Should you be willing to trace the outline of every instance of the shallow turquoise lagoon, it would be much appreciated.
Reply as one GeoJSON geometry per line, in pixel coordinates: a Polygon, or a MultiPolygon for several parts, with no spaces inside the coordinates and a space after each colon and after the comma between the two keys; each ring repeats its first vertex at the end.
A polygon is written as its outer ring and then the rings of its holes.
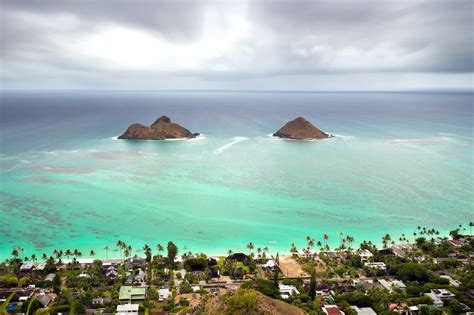
{"type": "Polygon", "coordinates": [[[103,257],[106,244],[112,248],[119,239],[131,244],[135,253],[140,254],[145,243],[151,246],[173,240],[184,251],[204,251],[211,254],[222,254],[229,250],[244,250],[247,243],[252,242],[258,247],[269,247],[271,252],[288,252],[291,242],[305,247],[305,236],[310,235],[321,241],[326,232],[332,246],[338,245],[340,232],[354,236],[358,245],[364,239],[378,243],[387,232],[396,240],[403,233],[410,237],[418,225],[437,228],[442,233],[473,220],[473,116],[472,94],[410,93],[221,93],[214,92],[186,93],[105,93],[40,93],[2,93],[1,152],[0,258],[7,258],[14,247],[20,245],[25,248],[25,254],[50,252],[54,249],[78,249],[86,253],[92,249],[103,257]],[[163,114],[204,136],[186,141],[124,141],[114,139],[132,122],[150,123],[163,114]],[[301,142],[276,139],[269,135],[287,121],[301,114],[325,131],[336,134],[335,138],[312,142],[301,142]]]}

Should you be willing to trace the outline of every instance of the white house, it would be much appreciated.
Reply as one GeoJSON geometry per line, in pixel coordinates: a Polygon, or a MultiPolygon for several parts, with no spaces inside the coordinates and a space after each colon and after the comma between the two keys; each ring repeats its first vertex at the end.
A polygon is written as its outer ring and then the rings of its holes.
{"type": "Polygon", "coordinates": [[[356,306],[351,306],[352,309],[359,315],[377,315],[377,313],[370,307],[364,307],[360,308],[356,306]]]}
{"type": "Polygon", "coordinates": [[[444,301],[449,301],[455,297],[453,293],[448,290],[444,289],[434,289],[429,292],[424,294],[432,299],[435,306],[441,307],[444,305],[444,301]]]}
{"type": "Polygon", "coordinates": [[[402,281],[398,280],[390,280],[378,279],[378,281],[382,286],[383,287],[390,292],[392,292],[394,288],[397,290],[405,290],[406,288],[406,286],[402,281]]]}
{"type": "Polygon", "coordinates": [[[264,264],[261,266],[264,268],[272,269],[277,266],[277,264],[275,260],[271,259],[269,260],[264,264]]]}
{"type": "Polygon", "coordinates": [[[295,295],[299,295],[300,293],[293,285],[289,285],[279,284],[279,290],[282,298],[285,299],[289,298],[291,296],[295,295]]]}
{"type": "Polygon", "coordinates": [[[159,289],[158,291],[159,297],[158,301],[163,301],[167,299],[168,299],[168,297],[172,294],[170,290],[168,289],[159,289]]]}
{"type": "Polygon", "coordinates": [[[116,311],[116,315],[138,315],[139,313],[139,305],[137,304],[124,304],[120,305],[117,305],[116,311]]]}
{"type": "Polygon", "coordinates": [[[364,263],[372,259],[373,258],[373,254],[368,250],[366,249],[364,250],[360,250],[358,251],[358,255],[364,263]]]}
{"type": "Polygon", "coordinates": [[[450,285],[455,287],[459,287],[461,283],[460,281],[456,280],[451,277],[447,275],[442,275],[439,277],[443,278],[448,279],[450,285]]]}
{"type": "Polygon", "coordinates": [[[365,262],[364,265],[370,268],[373,268],[381,270],[386,270],[386,266],[384,262],[365,262]]]}

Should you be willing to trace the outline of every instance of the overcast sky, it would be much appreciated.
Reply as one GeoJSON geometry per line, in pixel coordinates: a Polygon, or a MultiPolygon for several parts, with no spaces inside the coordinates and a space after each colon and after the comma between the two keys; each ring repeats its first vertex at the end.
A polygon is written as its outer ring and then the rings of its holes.
{"type": "Polygon", "coordinates": [[[416,0],[372,1],[339,0],[317,1],[101,1],[0,0],[1,45],[0,84],[3,89],[158,89],[335,90],[472,89],[474,64],[473,18],[474,0],[420,1],[416,0]]]}

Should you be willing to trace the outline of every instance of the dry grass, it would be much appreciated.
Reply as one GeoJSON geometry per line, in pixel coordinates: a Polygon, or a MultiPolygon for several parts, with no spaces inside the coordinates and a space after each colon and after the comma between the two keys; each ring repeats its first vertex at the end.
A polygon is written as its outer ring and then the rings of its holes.
{"type": "Polygon", "coordinates": [[[285,276],[287,278],[295,278],[302,277],[300,278],[310,277],[310,275],[302,269],[302,266],[295,260],[290,256],[284,256],[279,259],[279,265],[282,272],[285,276]]]}

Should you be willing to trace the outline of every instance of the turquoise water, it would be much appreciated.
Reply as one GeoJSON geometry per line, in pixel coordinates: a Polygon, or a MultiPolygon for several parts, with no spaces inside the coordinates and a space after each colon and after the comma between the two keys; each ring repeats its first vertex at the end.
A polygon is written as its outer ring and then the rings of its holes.
{"type": "Polygon", "coordinates": [[[268,246],[271,252],[288,252],[291,242],[305,247],[305,237],[310,234],[318,240],[326,233],[332,246],[337,245],[340,231],[354,236],[358,245],[363,239],[378,242],[387,233],[398,239],[401,233],[411,235],[418,225],[436,228],[443,232],[474,220],[473,167],[473,115],[472,94],[388,93],[163,93],[98,93],[3,93],[1,100],[1,197],[0,258],[8,257],[13,247],[20,245],[25,248],[25,254],[50,252],[54,249],[80,249],[85,253],[92,249],[104,257],[103,246],[113,247],[119,239],[131,244],[138,255],[145,242],[151,246],[173,240],[184,251],[221,254],[229,250],[245,250],[246,243],[253,242],[258,247],[268,246]],[[127,141],[114,139],[132,122],[150,123],[163,113],[193,131],[203,133],[203,137],[185,141],[127,141]],[[276,139],[269,136],[285,122],[301,114],[325,131],[337,135],[335,138],[313,142],[301,142],[276,139]]]}

